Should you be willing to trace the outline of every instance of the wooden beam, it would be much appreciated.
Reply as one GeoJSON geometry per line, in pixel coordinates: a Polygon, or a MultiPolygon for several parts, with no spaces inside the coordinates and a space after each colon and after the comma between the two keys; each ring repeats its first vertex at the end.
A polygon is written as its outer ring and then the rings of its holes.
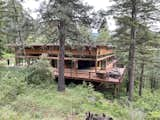
{"type": "MultiPolygon", "coordinates": [[[[65,60],[80,60],[91,61],[95,61],[95,59],[93,58],[77,58],[65,57],[65,60]]],[[[46,59],[52,60],[53,59],[58,60],[60,58],[56,57],[46,57],[46,59]]],[[[26,56],[26,58],[35,58],[39,59],[41,57],[39,56],[26,56]]],[[[25,58],[25,56],[16,56],[16,58],[25,58]]]]}
{"type": "Polygon", "coordinates": [[[115,55],[108,55],[110,56],[106,56],[101,58],[97,58],[97,62],[98,61],[104,60],[113,56],[115,55]]]}

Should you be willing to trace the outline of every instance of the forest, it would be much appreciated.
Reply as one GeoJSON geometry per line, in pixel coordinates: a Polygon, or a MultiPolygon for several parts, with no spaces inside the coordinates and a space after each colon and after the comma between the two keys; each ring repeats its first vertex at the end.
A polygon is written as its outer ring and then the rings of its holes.
{"type": "Polygon", "coordinates": [[[0,120],[160,120],[160,0],[110,0],[111,4],[109,7],[106,3],[106,9],[98,9],[83,0],[34,0],[40,3],[39,7],[33,12],[37,14],[34,17],[32,10],[24,8],[27,0],[0,0],[0,120]],[[119,72],[111,70],[119,66],[124,66],[124,73],[119,75],[120,77],[115,77],[119,72]],[[111,31],[109,22],[115,22],[115,29],[111,31]],[[67,77],[66,71],[67,69],[72,77],[67,77]],[[112,68],[106,67],[114,61],[112,68]],[[86,76],[86,71],[89,78],[81,77],[86,76]],[[57,75],[54,72],[56,66],[57,75]],[[118,79],[121,79],[117,82],[114,82],[118,79]],[[58,53],[56,51],[58,45],[58,53]],[[77,74],[80,74],[78,79],[77,74]],[[82,68],[86,68],[84,71],[82,68]]]}

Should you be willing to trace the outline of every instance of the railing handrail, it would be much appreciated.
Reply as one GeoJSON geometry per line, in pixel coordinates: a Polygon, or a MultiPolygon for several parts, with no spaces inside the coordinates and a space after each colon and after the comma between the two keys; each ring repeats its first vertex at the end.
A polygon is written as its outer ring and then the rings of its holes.
{"type": "MultiPolygon", "coordinates": [[[[96,75],[98,73],[98,71],[87,71],[87,70],[84,70],[84,71],[78,71],[78,70],[77,71],[74,71],[73,69],[65,69],[64,73],[69,73],[72,78],[74,76],[75,77],[81,76],[81,74],[85,74],[86,77],[88,78],[91,79],[94,78],[93,74],[96,75]]],[[[105,75],[105,78],[100,78],[100,79],[106,79],[106,80],[110,78],[109,75],[107,74],[108,72],[107,71],[104,74],[105,75]]],[[[121,78],[124,76],[124,73],[121,75],[121,77],[119,78],[119,82],[121,82],[121,78]]],[[[54,72],[57,72],[58,73],[58,69],[54,69],[54,72]]],[[[127,69],[124,67],[125,70],[127,69]]],[[[100,70],[99,70],[100,71],[100,70]]],[[[125,71],[124,71],[125,72],[125,71]]]]}

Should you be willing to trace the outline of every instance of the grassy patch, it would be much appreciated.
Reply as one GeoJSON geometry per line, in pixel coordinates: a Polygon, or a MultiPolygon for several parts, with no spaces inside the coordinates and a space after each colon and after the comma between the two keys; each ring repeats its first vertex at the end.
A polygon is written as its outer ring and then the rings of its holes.
{"type": "Polygon", "coordinates": [[[128,102],[127,97],[122,97],[118,99],[110,100],[105,99],[104,94],[94,91],[91,85],[87,86],[86,84],[74,86],[68,86],[64,93],[57,92],[57,87],[56,83],[35,85],[32,84],[28,85],[25,81],[25,76],[26,74],[24,68],[18,68],[14,67],[12,68],[0,67],[0,83],[1,81],[0,88],[0,118],[4,120],[40,120],[44,119],[51,120],[64,120],[72,118],[75,120],[84,120],[85,114],[88,111],[101,114],[104,113],[109,116],[111,116],[116,120],[131,120],[129,119],[138,120],[157,118],[154,120],[158,120],[160,101],[158,91],[153,94],[145,90],[143,94],[145,95],[141,97],[136,96],[136,100],[131,103],[128,102]]]}

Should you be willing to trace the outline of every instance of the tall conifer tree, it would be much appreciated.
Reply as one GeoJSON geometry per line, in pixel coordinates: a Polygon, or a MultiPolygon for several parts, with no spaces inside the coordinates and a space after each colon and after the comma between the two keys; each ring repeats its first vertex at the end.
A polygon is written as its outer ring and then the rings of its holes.
{"type": "Polygon", "coordinates": [[[52,28],[53,33],[57,33],[59,35],[54,37],[56,37],[56,40],[60,41],[59,42],[59,57],[58,70],[59,74],[58,79],[58,91],[64,91],[65,89],[64,69],[64,64],[65,50],[65,46],[66,40],[78,40],[80,36],[78,35],[80,34],[78,30],[79,25],[90,25],[91,23],[90,14],[89,14],[92,7],[89,6],[84,4],[79,0],[50,0],[48,4],[47,3],[46,11],[42,10],[42,16],[43,20],[46,24],[52,25],[53,29],[52,28]]]}
{"type": "MultiPolygon", "coordinates": [[[[128,53],[128,82],[127,87],[128,85],[129,100],[132,100],[133,98],[134,87],[135,75],[135,68],[136,62],[135,64],[136,58],[136,42],[138,42],[137,35],[137,31],[141,26],[142,25],[149,26],[153,21],[158,20],[158,19],[157,15],[159,14],[159,10],[157,6],[156,7],[156,3],[158,3],[158,1],[152,0],[111,0],[115,2],[115,3],[108,12],[111,14],[112,13],[115,17],[119,24],[119,27],[117,33],[118,33],[117,36],[119,36],[124,39],[122,41],[124,45],[127,44],[128,46],[128,48],[127,48],[129,52],[128,53]]],[[[121,47],[123,47],[122,45],[121,47]]]]}

